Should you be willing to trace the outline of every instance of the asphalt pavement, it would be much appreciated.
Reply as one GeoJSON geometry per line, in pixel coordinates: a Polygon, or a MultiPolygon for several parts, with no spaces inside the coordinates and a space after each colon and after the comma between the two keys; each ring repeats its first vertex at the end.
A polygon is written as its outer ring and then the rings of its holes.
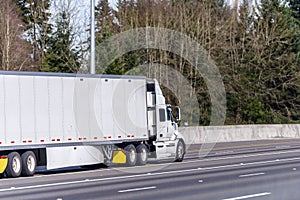
{"type": "Polygon", "coordinates": [[[274,200],[300,200],[300,140],[282,139],[271,140],[197,145],[191,145],[184,161],[180,163],[176,163],[168,161],[150,163],[145,166],[127,168],[114,166],[109,168],[64,170],[56,172],[39,173],[33,177],[24,177],[13,179],[1,178],[0,183],[0,199],[24,200],[43,199],[55,200],[108,199],[116,200],[121,199],[158,199],[211,200],[267,199],[274,200]]]}

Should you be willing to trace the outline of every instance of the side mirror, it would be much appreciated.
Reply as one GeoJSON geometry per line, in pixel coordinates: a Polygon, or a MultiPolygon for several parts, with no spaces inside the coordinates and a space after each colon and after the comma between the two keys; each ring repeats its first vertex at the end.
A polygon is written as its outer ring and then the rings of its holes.
{"type": "Polygon", "coordinates": [[[179,121],[177,122],[181,121],[181,114],[180,109],[177,105],[175,108],[176,116],[176,121],[179,121]]]}

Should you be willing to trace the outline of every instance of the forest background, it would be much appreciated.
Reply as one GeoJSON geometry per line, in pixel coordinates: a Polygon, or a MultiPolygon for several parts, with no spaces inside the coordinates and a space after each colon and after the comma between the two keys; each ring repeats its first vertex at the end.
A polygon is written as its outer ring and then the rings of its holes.
{"type": "MultiPolygon", "coordinates": [[[[226,91],[227,111],[225,124],[267,124],[300,123],[300,0],[262,0],[258,2],[247,0],[236,1],[230,5],[222,0],[118,0],[113,7],[107,0],[100,0],[96,7],[96,41],[98,45],[112,36],[127,30],[143,27],[153,27],[170,29],[184,34],[193,39],[207,51],[207,55],[214,61],[222,76],[226,91]]],[[[87,73],[89,65],[89,20],[87,16],[85,23],[79,23],[76,19],[78,12],[78,5],[71,0],[0,0],[0,70],[78,73],[87,73]]],[[[128,53],[118,58],[104,71],[100,71],[101,66],[97,66],[98,73],[115,74],[125,74],[129,71],[141,65],[158,63],[168,65],[182,74],[192,87],[191,92],[197,95],[200,113],[191,114],[184,119],[191,125],[210,125],[211,105],[208,89],[202,77],[183,56],[156,49],[143,49],[128,53]]],[[[167,88],[163,88],[169,104],[180,104],[167,88]]],[[[154,74],[158,80],[167,70],[149,69],[149,74],[154,74]]]]}

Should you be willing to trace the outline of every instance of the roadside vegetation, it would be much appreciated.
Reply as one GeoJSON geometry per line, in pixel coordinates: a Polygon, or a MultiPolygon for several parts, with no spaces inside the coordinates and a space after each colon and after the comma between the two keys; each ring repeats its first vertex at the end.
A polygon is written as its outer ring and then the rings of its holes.
{"type": "MultiPolygon", "coordinates": [[[[185,34],[200,44],[219,68],[224,82],[227,95],[227,109],[226,124],[262,124],[285,123],[300,123],[300,0],[261,0],[259,4],[246,0],[237,1],[233,5],[229,5],[223,0],[195,0],[191,1],[165,0],[152,1],[140,0],[119,0],[112,9],[107,0],[100,0],[96,8],[97,44],[114,35],[124,31],[140,27],[159,27],[171,29],[185,34]]],[[[79,44],[76,38],[76,25],[71,21],[76,11],[68,0],[56,7],[57,13],[54,17],[50,10],[53,0],[6,0],[0,2],[0,64],[1,70],[64,72],[72,73],[87,71],[89,41],[87,40],[79,44]]],[[[192,116],[188,120],[190,125],[208,125],[210,121],[210,97],[204,81],[189,62],[183,59],[181,55],[177,55],[160,50],[142,50],[131,52],[119,58],[104,71],[97,72],[112,74],[125,74],[132,69],[144,64],[153,64],[158,63],[170,66],[183,74],[193,87],[192,92],[196,93],[202,115],[192,116]]],[[[155,68],[147,70],[149,74],[154,74],[159,78],[161,73],[169,72],[155,68]]],[[[166,90],[169,102],[176,101],[170,92],[166,90]]],[[[90,27],[86,27],[87,35],[90,27]]]]}

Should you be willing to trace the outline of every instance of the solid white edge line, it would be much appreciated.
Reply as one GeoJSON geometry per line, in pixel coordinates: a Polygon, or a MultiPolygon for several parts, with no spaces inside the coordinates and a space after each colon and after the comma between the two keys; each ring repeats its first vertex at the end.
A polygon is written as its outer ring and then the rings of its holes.
{"type": "MultiPolygon", "coordinates": [[[[243,155],[239,156],[231,156],[219,158],[207,158],[200,160],[186,161],[179,163],[174,163],[152,164],[144,166],[140,166],[132,167],[133,168],[142,168],[152,166],[157,167],[155,166],[175,165],[179,165],[191,163],[202,162],[215,161],[229,159],[235,159],[253,157],[260,156],[277,155],[291,153],[295,153],[300,152],[300,150],[291,150],[293,151],[276,152],[260,154],[243,155]]],[[[122,169],[124,168],[121,167],[119,168],[99,169],[91,171],[90,171],[68,172],[59,174],[43,175],[37,175],[30,177],[19,177],[18,180],[20,180],[27,179],[25,180],[31,179],[35,179],[39,178],[50,177],[63,176],[80,174],[91,173],[97,173],[105,171],[123,170],[122,169]]],[[[6,182],[14,181],[14,179],[5,179],[6,182]]],[[[280,161],[278,158],[276,161],[280,161]]]]}
{"type": "Polygon", "coordinates": [[[261,172],[263,173],[259,173],[247,174],[239,175],[239,178],[250,177],[256,176],[265,175],[265,173],[261,172]]]}
{"type": "Polygon", "coordinates": [[[269,192],[263,192],[265,193],[260,193],[248,195],[237,197],[230,198],[224,199],[222,200],[239,200],[252,198],[264,196],[271,195],[271,193],[269,192]]]}
{"type": "Polygon", "coordinates": [[[200,168],[189,169],[183,170],[179,170],[160,172],[148,174],[142,174],[123,176],[111,177],[95,179],[91,179],[87,180],[87,179],[83,180],[66,182],[62,182],[46,184],[28,186],[16,187],[8,188],[4,189],[0,189],[0,192],[14,191],[19,190],[34,189],[47,187],[51,187],[58,186],[75,184],[84,183],[98,182],[102,181],[115,180],[127,179],[130,178],[156,176],[160,175],[173,174],[183,173],[197,171],[204,171],[217,169],[226,168],[243,167],[251,165],[257,165],[270,163],[281,162],[291,161],[296,160],[300,160],[300,156],[296,158],[292,158],[277,160],[263,161],[248,163],[244,163],[243,165],[237,164],[219,166],[200,168]]]}
{"type": "Polygon", "coordinates": [[[154,189],[158,188],[156,186],[152,186],[150,187],[136,188],[124,190],[117,191],[120,193],[133,192],[147,190],[154,189]]]}

